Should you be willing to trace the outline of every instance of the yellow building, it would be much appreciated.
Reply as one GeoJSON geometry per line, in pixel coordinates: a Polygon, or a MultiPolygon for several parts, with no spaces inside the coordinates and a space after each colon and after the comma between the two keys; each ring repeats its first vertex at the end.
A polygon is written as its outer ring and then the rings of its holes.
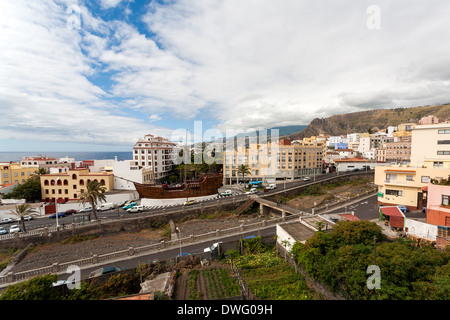
{"type": "Polygon", "coordinates": [[[106,188],[106,192],[114,189],[114,174],[98,172],[97,173],[89,172],[89,169],[82,168],[84,169],[73,169],[66,173],[60,173],[41,175],[40,179],[41,183],[42,200],[46,202],[51,202],[55,197],[55,193],[58,200],[59,201],[79,200],[79,194],[85,190],[87,182],[92,181],[97,181],[103,184],[106,188]]]}
{"type": "Polygon", "coordinates": [[[240,146],[232,150],[226,150],[224,153],[223,164],[224,184],[230,184],[238,182],[242,182],[242,175],[240,175],[238,170],[239,166],[243,164],[247,165],[250,171],[250,175],[245,176],[246,180],[269,182],[273,182],[276,180],[293,179],[308,175],[320,174],[322,171],[322,164],[323,152],[322,145],[310,144],[312,145],[294,144],[290,144],[290,140],[286,139],[281,139],[279,144],[273,146],[271,143],[263,144],[250,143],[248,147],[244,146],[240,146]]]}
{"type": "Polygon", "coordinates": [[[27,166],[29,167],[23,167],[18,163],[5,163],[0,165],[0,185],[4,184],[15,183],[21,184],[25,182],[33,173],[39,169],[38,165],[34,167],[27,166]]]}
{"type": "Polygon", "coordinates": [[[378,187],[378,203],[384,205],[404,205],[410,210],[421,210],[426,203],[422,188],[426,187],[431,179],[438,179],[447,178],[450,174],[450,169],[446,168],[428,167],[424,166],[416,167],[408,165],[394,165],[390,166],[376,166],[374,182],[378,187]]]}

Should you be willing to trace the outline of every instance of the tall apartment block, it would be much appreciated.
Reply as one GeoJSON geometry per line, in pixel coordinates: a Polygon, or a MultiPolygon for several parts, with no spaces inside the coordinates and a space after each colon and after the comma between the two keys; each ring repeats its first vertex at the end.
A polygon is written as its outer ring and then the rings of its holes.
{"type": "Polygon", "coordinates": [[[144,168],[151,168],[153,172],[153,183],[157,183],[166,177],[167,177],[172,168],[174,152],[176,144],[171,142],[167,139],[162,137],[146,134],[143,139],[139,139],[135,144],[133,148],[133,160],[130,165],[133,166],[137,169],[144,168]]]}
{"type": "Polygon", "coordinates": [[[250,175],[244,176],[245,180],[258,181],[262,181],[265,183],[275,182],[276,180],[293,179],[308,175],[321,174],[323,165],[323,148],[321,144],[294,144],[288,139],[280,139],[276,146],[270,143],[262,144],[253,143],[235,148],[224,152],[223,161],[224,184],[233,184],[238,182],[242,182],[242,177],[239,172],[238,167],[243,164],[247,165],[250,171],[250,175]]]}

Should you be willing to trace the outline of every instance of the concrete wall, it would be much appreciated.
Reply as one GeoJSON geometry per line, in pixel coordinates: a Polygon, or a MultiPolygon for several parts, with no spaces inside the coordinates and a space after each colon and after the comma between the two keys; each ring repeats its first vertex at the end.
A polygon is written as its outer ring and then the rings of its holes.
{"type": "Polygon", "coordinates": [[[410,219],[405,219],[405,231],[407,227],[407,234],[410,234],[421,238],[425,238],[433,240],[436,240],[437,232],[437,226],[414,220],[410,219]]]}
{"type": "Polygon", "coordinates": [[[120,219],[107,222],[100,220],[86,224],[85,226],[77,228],[63,229],[56,232],[48,233],[44,233],[44,235],[37,235],[22,237],[17,232],[13,239],[5,239],[0,241],[0,249],[7,249],[14,247],[19,249],[24,248],[30,243],[38,244],[55,243],[60,242],[65,239],[75,235],[97,235],[99,236],[126,231],[138,231],[147,228],[154,223],[163,223],[167,224],[171,219],[176,222],[182,219],[191,218],[198,218],[201,213],[213,213],[217,210],[232,210],[238,207],[238,206],[247,199],[240,201],[236,201],[236,203],[222,204],[215,206],[200,208],[189,208],[171,213],[164,213],[163,208],[160,214],[154,214],[147,216],[140,214],[134,218],[128,218],[131,217],[127,215],[123,216],[128,219],[120,219]]]}

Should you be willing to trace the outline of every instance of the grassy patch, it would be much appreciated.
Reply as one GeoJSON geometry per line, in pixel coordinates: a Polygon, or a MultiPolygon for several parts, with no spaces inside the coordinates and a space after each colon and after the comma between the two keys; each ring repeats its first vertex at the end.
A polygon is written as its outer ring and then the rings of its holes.
{"type": "Polygon", "coordinates": [[[89,240],[95,239],[99,236],[95,235],[75,235],[63,240],[62,243],[63,244],[73,244],[89,240]]]}

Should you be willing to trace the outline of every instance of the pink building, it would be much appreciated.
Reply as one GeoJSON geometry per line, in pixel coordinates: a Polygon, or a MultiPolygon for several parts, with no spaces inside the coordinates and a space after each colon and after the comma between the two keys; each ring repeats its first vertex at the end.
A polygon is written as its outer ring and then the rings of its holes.
{"type": "Polygon", "coordinates": [[[427,184],[429,185],[421,189],[426,192],[427,210],[427,223],[430,224],[440,226],[450,226],[450,185],[441,185],[429,183],[427,184]]]}
{"type": "Polygon", "coordinates": [[[430,115],[425,117],[424,117],[419,120],[419,124],[422,125],[426,125],[435,124],[439,123],[439,119],[436,117],[432,115],[430,115]]]}

